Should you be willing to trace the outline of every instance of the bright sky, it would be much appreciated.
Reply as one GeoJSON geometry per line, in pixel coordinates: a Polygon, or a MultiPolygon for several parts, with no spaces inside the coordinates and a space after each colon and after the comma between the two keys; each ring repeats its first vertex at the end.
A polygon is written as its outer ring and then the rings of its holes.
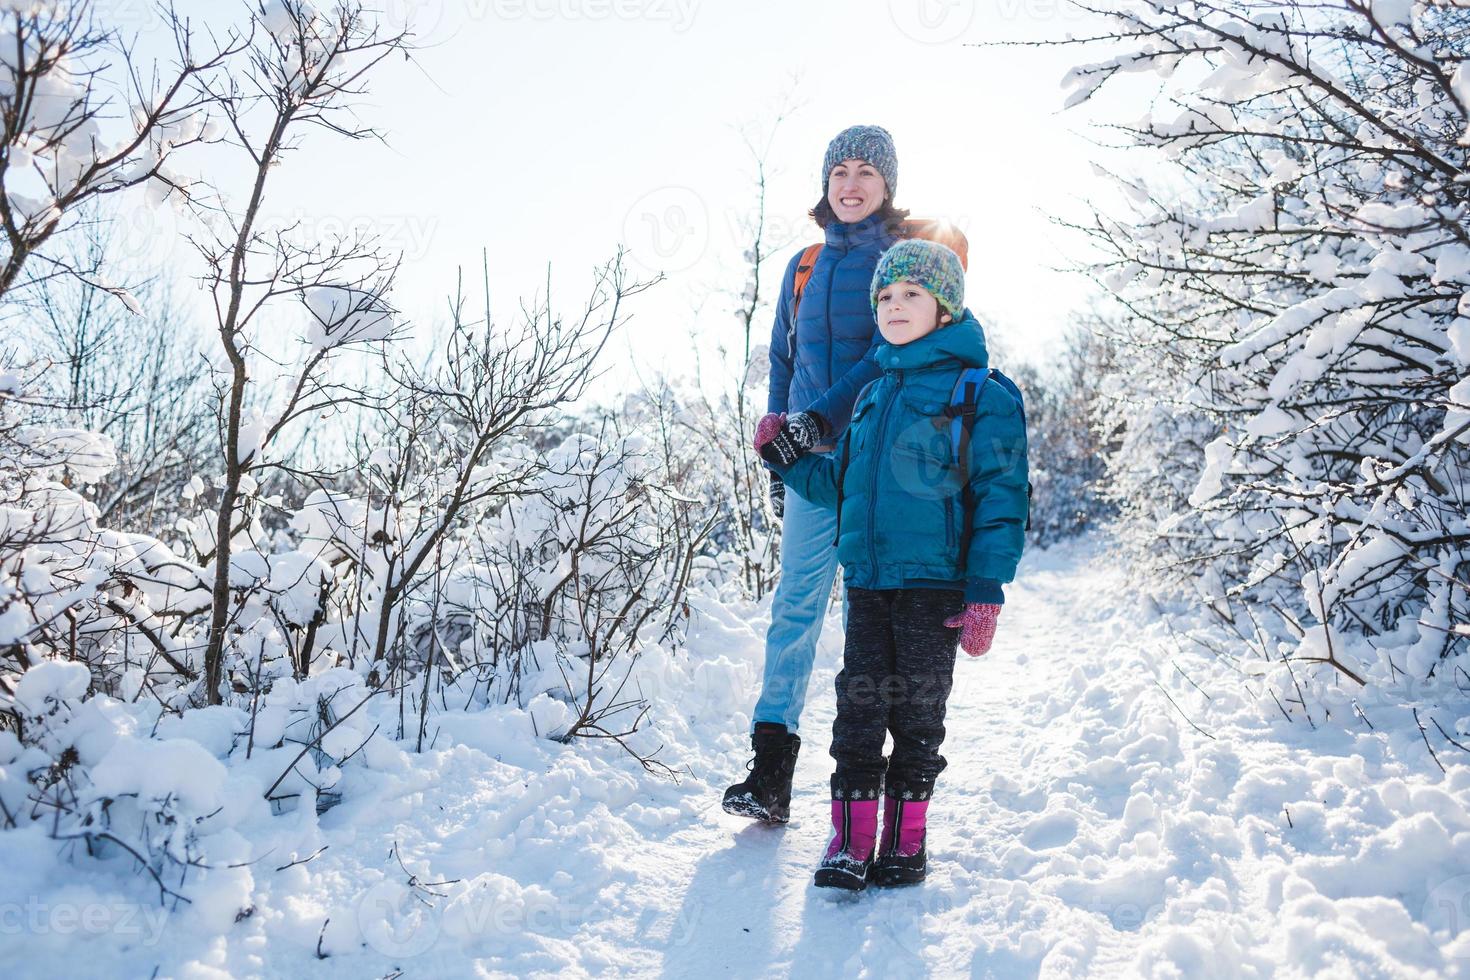
{"type": "MultiPolygon", "coordinates": [[[[1046,220],[1045,210],[1075,213],[1081,196],[1097,192],[1084,111],[1062,112],[1061,75],[1074,63],[1099,59],[1098,51],[975,47],[979,41],[1086,34],[1086,22],[1054,0],[386,0],[389,21],[412,21],[423,45],[411,61],[382,65],[360,117],[388,134],[388,146],[315,136],[272,177],[269,209],[331,230],[353,224],[376,228],[404,256],[396,302],[423,333],[440,319],[459,264],[478,285],[481,249],[488,252],[493,305],[500,316],[513,316],[519,298],[540,288],[551,265],[554,291],[565,310],[584,297],[591,268],[626,243],[639,271],[663,270],[668,281],[635,301],[614,377],[629,378],[628,357],[647,369],[690,370],[694,350],[737,338],[734,296],[744,281],[738,225],[753,203],[750,162],[739,137],[740,125],[768,130],[784,91],[802,104],[779,131],[772,152],[771,215],[797,248],[821,235],[805,214],[820,193],[819,166],[828,139],[850,123],[880,123],[895,136],[899,162],[897,202],[917,215],[945,217],[964,228],[970,241],[969,303],[1017,356],[1042,357],[1082,305],[1089,284],[1051,269],[1082,244],[1046,220]]],[[[196,13],[217,27],[238,14],[233,2],[195,0],[196,13]]],[[[1136,118],[1139,106],[1113,117],[1136,118]]]]}

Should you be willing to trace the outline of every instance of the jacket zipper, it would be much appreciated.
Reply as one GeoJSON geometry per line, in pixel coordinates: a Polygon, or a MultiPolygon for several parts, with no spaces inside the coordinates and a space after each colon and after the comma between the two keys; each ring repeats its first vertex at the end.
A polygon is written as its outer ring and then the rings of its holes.
{"type": "MultiPolygon", "coordinates": [[[[870,459],[872,477],[869,496],[868,533],[868,558],[876,576],[878,566],[876,550],[876,541],[875,526],[879,476],[882,468],[877,460],[870,459]]],[[[878,441],[871,444],[870,449],[875,450],[880,446],[888,446],[887,431],[888,420],[893,405],[897,400],[903,384],[903,375],[901,371],[894,371],[895,385],[879,419],[877,429],[878,441]]],[[[870,452],[870,456],[877,454],[870,452]]]]}
{"type": "Polygon", "coordinates": [[[842,256],[835,259],[832,266],[827,286],[825,304],[825,322],[828,332],[827,342],[828,359],[826,380],[827,390],[830,390],[835,382],[833,375],[833,355],[836,339],[831,316],[831,300],[839,265],[846,253],[845,248],[842,256]]]}
{"type": "Polygon", "coordinates": [[[953,494],[946,494],[944,502],[946,535],[946,549],[952,549],[958,546],[953,508],[953,494]]]}

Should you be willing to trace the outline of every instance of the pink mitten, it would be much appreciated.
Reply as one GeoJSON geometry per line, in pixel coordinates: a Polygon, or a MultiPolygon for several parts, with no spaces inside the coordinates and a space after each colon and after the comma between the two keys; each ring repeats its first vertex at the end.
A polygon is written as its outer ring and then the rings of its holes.
{"type": "Polygon", "coordinates": [[[962,612],[945,620],[944,626],[961,629],[960,644],[967,654],[977,657],[983,655],[990,649],[996,629],[998,617],[1002,607],[997,604],[968,603],[962,612]]]}
{"type": "Polygon", "coordinates": [[[780,432],[786,418],[785,413],[769,413],[762,417],[757,424],[754,441],[754,448],[758,452],[780,432]]]}

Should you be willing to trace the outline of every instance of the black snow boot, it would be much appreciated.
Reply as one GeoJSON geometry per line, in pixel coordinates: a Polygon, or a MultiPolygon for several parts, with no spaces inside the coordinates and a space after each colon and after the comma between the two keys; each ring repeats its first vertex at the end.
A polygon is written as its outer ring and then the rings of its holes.
{"type": "Polygon", "coordinates": [[[747,767],[751,773],[745,780],[729,787],[724,793],[723,808],[726,812],[777,824],[789,822],[790,802],[795,766],[801,740],[797,735],[789,733],[784,725],[772,723],[757,723],[752,738],[754,757],[747,767]]]}

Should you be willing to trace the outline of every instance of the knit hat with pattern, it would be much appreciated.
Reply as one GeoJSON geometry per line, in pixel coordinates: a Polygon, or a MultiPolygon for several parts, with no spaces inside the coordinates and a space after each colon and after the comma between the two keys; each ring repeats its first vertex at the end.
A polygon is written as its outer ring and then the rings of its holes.
{"type": "Polygon", "coordinates": [[[896,151],[890,134],[882,127],[870,125],[856,125],[843,130],[829,144],[826,151],[821,178],[823,195],[827,192],[829,179],[832,169],[846,159],[861,159],[872,165],[886,181],[888,195],[891,200],[896,190],[897,166],[896,151]]]}
{"type": "Polygon", "coordinates": [[[870,298],[876,313],[878,294],[883,288],[896,282],[905,281],[913,282],[923,287],[935,297],[940,307],[958,320],[964,307],[964,269],[956,253],[944,245],[924,239],[908,239],[897,243],[887,250],[879,260],[871,283],[870,298]]]}

